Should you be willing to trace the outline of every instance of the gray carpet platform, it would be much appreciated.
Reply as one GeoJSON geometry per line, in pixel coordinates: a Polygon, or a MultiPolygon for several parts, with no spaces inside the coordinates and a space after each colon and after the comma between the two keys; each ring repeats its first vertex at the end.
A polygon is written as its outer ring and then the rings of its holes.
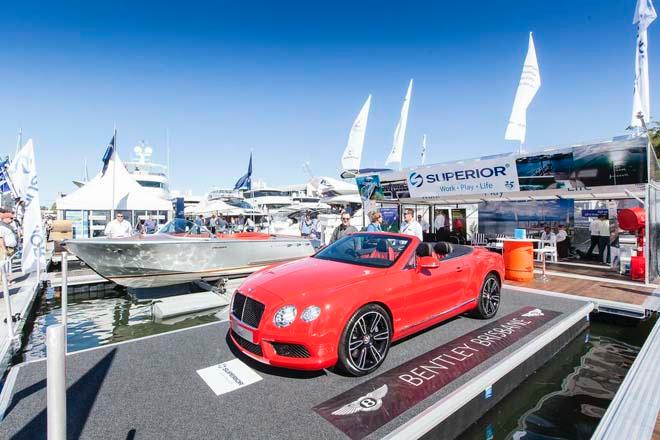
{"type": "MultiPolygon", "coordinates": [[[[282,438],[293,439],[324,439],[347,438],[344,434],[311,409],[370,378],[349,378],[327,371],[307,373],[275,369],[254,362],[239,354],[227,338],[228,322],[208,325],[71,354],[67,357],[68,407],[68,438],[101,439],[182,439],[205,438],[240,439],[282,438]],[[218,397],[195,371],[235,358],[239,358],[256,370],[263,379],[256,383],[218,397]]],[[[527,306],[551,309],[562,314],[473,369],[366,437],[380,438],[391,433],[473,378],[503,362],[514,352],[551,328],[564,317],[579,310],[584,302],[504,290],[499,313],[493,320],[527,306]]],[[[20,365],[4,420],[0,425],[0,438],[35,439],[46,438],[46,361],[38,361],[20,365]]],[[[487,321],[460,316],[394,345],[376,375],[485,325],[487,321]]]]}

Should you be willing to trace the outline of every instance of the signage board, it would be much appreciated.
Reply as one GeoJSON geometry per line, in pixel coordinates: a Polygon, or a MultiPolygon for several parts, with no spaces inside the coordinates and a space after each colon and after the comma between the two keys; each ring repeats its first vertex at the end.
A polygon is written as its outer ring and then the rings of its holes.
{"type": "Polygon", "coordinates": [[[196,371],[199,375],[213,391],[217,395],[221,395],[249,385],[259,381],[262,379],[255,371],[238,359],[232,359],[232,360],[196,371]]]}
{"type": "Polygon", "coordinates": [[[408,185],[411,198],[452,196],[459,195],[481,195],[487,193],[519,191],[519,183],[515,159],[512,155],[498,158],[463,162],[464,163],[441,164],[424,167],[419,167],[411,170],[408,176],[408,185]]]}
{"type": "Polygon", "coordinates": [[[514,343],[560,315],[560,312],[527,306],[451,341],[360,384],[333,398],[314,407],[315,411],[352,439],[360,439],[368,435],[433,394],[456,379],[502,351],[514,343]]]}
{"type": "Polygon", "coordinates": [[[582,217],[593,218],[603,215],[607,217],[609,216],[609,209],[605,208],[603,209],[585,209],[581,210],[581,215],[582,217]]]}

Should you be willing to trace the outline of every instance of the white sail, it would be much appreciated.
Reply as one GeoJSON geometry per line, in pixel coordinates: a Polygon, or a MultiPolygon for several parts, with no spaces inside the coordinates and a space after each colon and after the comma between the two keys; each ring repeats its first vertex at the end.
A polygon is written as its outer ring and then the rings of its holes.
{"type": "Polygon", "coordinates": [[[369,95],[353,124],[350,132],[347,144],[342,157],[342,166],[343,170],[358,170],[360,167],[361,158],[365,136],[371,99],[371,95],[369,95]]]}
{"type": "Polygon", "coordinates": [[[421,165],[424,165],[426,160],[427,144],[427,137],[425,133],[423,136],[422,144],[421,161],[421,165]]]}
{"type": "Polygon", "coordinates": [[[647,124],[650,118],[649,80],[648,63],[648,50],[647,29],[654,20],[656,19],[657,15],[651,0],[638,0],[636,7],[633,23],[638,25],[635,65],[635,72],[633,102],[633,109],[631,119],[631,127],[641,126],[641,122],[637,116],[641,112],[644,120],[647,124]]]}
{"type": "Polygon", "coordinates": [[[394,134],[394,140],[392,149],[385,163],[386,166],[396,162],[401,166],[405,133],[406,129],[411,96],[413,84],[413,80],[411,78],[402,107],[399,121],[394,134]]]}
{"type": "Polygon", "coordinates": [[[541,80],[533,38],[530,32],[528,51],[525,60],[518,88],[515,97],[510,119],[508,123],[505,135],[505,140],[518,140],[524,144],[526,133],[526,113],[527,109],[541,85],[541,80]]]}

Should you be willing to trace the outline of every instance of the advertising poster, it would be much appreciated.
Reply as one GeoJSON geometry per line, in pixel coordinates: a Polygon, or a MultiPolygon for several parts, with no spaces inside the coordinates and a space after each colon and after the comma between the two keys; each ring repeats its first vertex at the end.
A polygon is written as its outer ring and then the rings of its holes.
{"type": "Polygon", "coordinates": [[[398,211],[398,207],[383,207],[379,209],[383,218],[383,222],[381,226],[383,231],[392,232],[398,232],[400,228],[400,224],[398,211]]]}
{"type": "Polygon", "coordinates": [[[410,198],[410,194],[407,182],[406,180],[400,180],[396,181],[386,182],[381,182],[381,185],[385,199],[392,200],[397,200],[403,198],[410,198]]]}
{"type": "Polygon", "coordinates": [[[618,142],[590,145],[574,148],[573,153],[573,169],[570,178],[575,181],[576,187],[584,187],[633,184],[646,182],[647,172],[646,141],[641,138],[618,142]]]}
{"type": "Polygon", "coordinates": [[[484,202],[479,204],[478,217],[479,231],[489,235],[504,234],[512,236],[516,228],[527,229],[527,236],[541,233],[545,225],[556,226],[560,224],[571,225],[573,221],[574,211],[574,199],[558,199],[557,200],[509,202],[484,202]]]}
{"type": "Polygon", "coordinates": [[[371,175],[367,176],[356,177],[356,181],[361,199],[364,200],[384,200],[383,190],[380,184],[380,179],[378,175],[371,175]]]}
{"type": "Polygon", "coordinates": [[[408,184],[411,197],[431,197],[463,195],[481,195],[486,193],[519,191],[518,175],[515,161],[512,155],[498,158],[463,162],[463,163],[442,164],[416,168],[411,171],[408,178],[408,184]]]}
{"type": "Polygon", "coordinates": [[[571,175],[573,163],[573,155],[571,151],[566,152],[562,152],[517,158],[516,162],[516,166],[519,179],[520,191],[526,191],[565,188],[570,188],[574,187],[569,180],[571,175]]]}

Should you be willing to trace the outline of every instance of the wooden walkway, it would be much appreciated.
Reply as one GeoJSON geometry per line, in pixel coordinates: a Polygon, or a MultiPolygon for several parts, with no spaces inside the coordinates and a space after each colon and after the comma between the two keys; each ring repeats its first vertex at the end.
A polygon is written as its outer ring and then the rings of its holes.
{"type": "Polygon", "coordinates": [[[614,273],[606,268],[564,265],[558,264],[549,264],[546,268],[548,281],[541,281],[541,269],[536,267],[534,280],[527,282],[521,282],[506,280],[505,284],[515,289],[573,296],[597,302],[607,302],[608,307],[619,305],[624,309],[636,309],[642,312],[649,311],[660,311],[660,289],[655,286],[649,286],[623,278],[618,273],[614,273]]]}

